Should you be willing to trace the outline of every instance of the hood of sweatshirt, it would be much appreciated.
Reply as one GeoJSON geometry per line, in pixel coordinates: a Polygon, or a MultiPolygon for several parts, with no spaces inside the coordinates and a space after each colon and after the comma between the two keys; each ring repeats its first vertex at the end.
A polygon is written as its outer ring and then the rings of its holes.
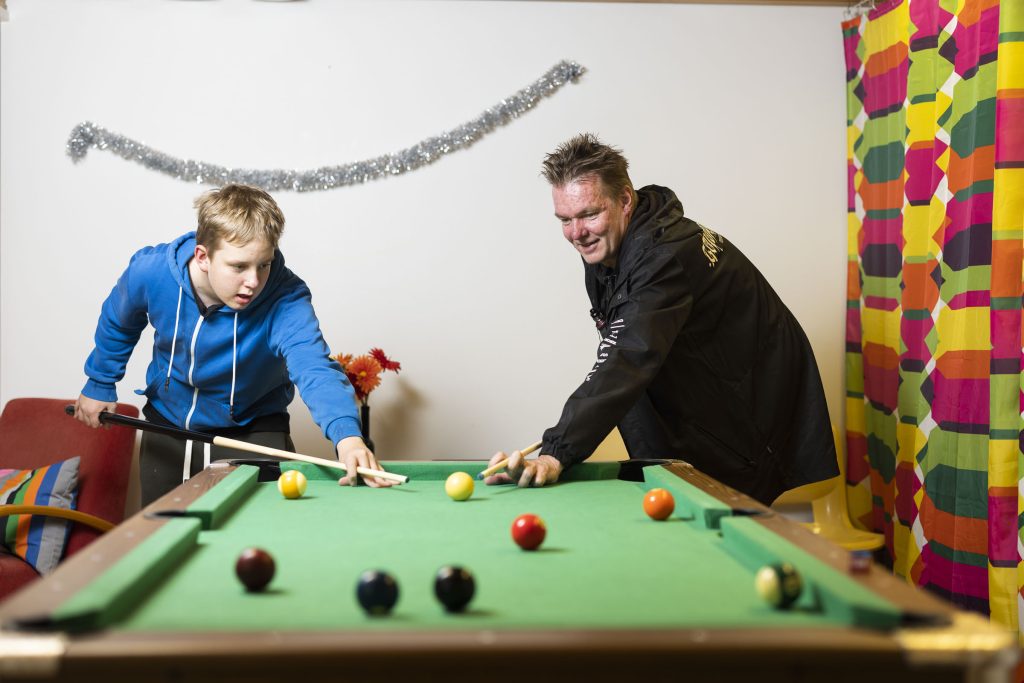
{"type": "MultiPolygon", "coordinates": [[[[194,299],[193,289],[188,269],[188,263],[194,256],[196,241],[196,235],[194,231],[183,235],[171,242],[166,252],[167,263],[184,296],[194,299]]],[[[256,298],[243,310],[236,313],[243,315],[264,305],[268,302],[273,300],[275,292],[284,280],[286,273],[284,258],[280,250],[275,249],[268,279],[264,287],[256,298]]]]}
{"type": "MultiPolygon", "coordinates": [[[[165,387],[169,384],[173,368],[180,320],[182,300],[187,297],[198,305],[195,298],[193,285],[190,278],[188,264],[194,256],[196,241],[195,232],[190,232],[171,242],[166,252],[166,261],[179,288],[178,299],[170,357],[165,382],[165,387]]],[[[235,391],[237,379],[238,333],[238,317],[251,314],[274,299],[274,295],[286,276],[283,256],[279,250],[275,249],[268,279],[262,290],[245,309],[237,311],[223,306],[223,314],[234,316],[232,341],[231,380],[229,396],[229,415],[234,416],[235,391]]],[[[186,427],[190,426],[186,418],[186,427]]]]}

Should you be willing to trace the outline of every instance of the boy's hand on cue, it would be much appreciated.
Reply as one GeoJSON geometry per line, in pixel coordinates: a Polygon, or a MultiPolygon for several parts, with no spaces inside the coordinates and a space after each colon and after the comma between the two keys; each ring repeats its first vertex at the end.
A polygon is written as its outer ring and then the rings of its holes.
{"type": "Polygon", "coordinates": [[[101,426],[99,415],[104,412],[116,412],[116,402],[106,402],[93,399],[80,394],[75,404],[74,417],[80,421],[91,427],[96,428],[101,426]]]}
{"type": "MultiPolygon", "coordinates": [[[[347,474],[338,481],[340,485],[358,485],[359,476],[356,471],[357,467],[367,468],[377,470],[384,470],[377,461],[373,453],[359,436],[342,439],[337,446],[338,460],[347,466],[347,474]]],[[[375,488],[392,486],[395,482],[377,477],[367,477],[363,480],[370,486],[375,488]]]]}

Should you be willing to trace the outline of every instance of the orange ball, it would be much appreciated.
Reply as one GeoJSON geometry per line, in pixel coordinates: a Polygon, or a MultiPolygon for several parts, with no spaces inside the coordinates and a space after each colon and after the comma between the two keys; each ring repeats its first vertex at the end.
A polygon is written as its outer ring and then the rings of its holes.
{"type": "Polygon", "coordinates": [[[674,498],[667,490],[660,488],[655,488],[648,491],[644,496],[643,507],[646,514],[653,519],[661,521],[666,519],[673,513],[675,506],[674,498]]]}

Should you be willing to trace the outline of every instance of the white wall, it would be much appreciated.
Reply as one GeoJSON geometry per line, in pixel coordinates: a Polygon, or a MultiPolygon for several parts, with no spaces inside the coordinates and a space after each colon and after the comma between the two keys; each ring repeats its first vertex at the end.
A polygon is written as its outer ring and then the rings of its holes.
{"type": "MultiPolygon", "coordinates": [[[[845,260],[845,117],[840,8],[597,3],[332,1],[10,0],[10,21],[0,25],[0,402],[25,395],[76,396],[100,304],[135,249],[169,239],[194,226],[192,199],[205,188],[169,178],[95,149],[77,166],[63,152],[71,127],[88,120],[174,155],[237,167],[306,169],[364,159],[404,148],[460,124],[530,83],[561,59],[575,59],[589,70],[583,78],[470,148],[403,176],[328,192],[275,194],[288,220],[282,247],[290,266],[310,284],[325,336],[334,351],[361,352],[378,345],[404,364],[372,397],[374,434],[382,458],[483,457],[528,443],[557,420],[562,403],[591,366],[595,341],[578,257],[562,239],[538,165],[544,154],[578,131],[592,131],[627,152],[635,184],[659,183],[676,189],[689,215],[730,237],[756,262],[803,324],[817,353],[834,421],[842,409],[845,260]]],[[[291,412],[299,451],[325,456],[331,452],[298,399],[291,412]]],[[[120,387],[121,400],[137,403],[150,351],[145,336],[120,387]]]]}

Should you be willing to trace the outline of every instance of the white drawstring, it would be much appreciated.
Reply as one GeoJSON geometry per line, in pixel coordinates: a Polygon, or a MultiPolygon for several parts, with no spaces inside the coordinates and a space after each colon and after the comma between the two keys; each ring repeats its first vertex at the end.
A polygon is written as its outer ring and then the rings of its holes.
{"type": "MultiPolygon", "coordinates": [[[[183,467],[183,483],[189,480],[191,476],[191,465],[193,449],[193,440],[186,440],[186,446],[185,457],[183,467]]],[[[210,466],[211,459],[211,444],[208,442],[204,442],[203,462],[204,461],[203,470],[210,466]]]]}
{"type": "Polygon", "coordinates": [[[177,306],[174,330],[172,338],[172,342],[168,367],[167,377],[165,381],[165,389],[169,388],[169,382],[173,365],[175,348],[178,329],[180,318],[181,305],[183,290],[179,284],[179,294],[177,306]]]}
{"type": "Polygon", "coordinates": [[[182,481],[183,483],[189,480],[191,475],[190,470],[191,470],[192,452],[193,440],[187,440],[186,443],[185,455],[183,469],[183,476],[182,481]]]}
{"type": "MultiPolygon", "coordinates": [[[[237,336],[238,312],[235,312],[233,324],[232,381],[229,402],[229,414],[233,418],[233,408],[237,371],[237,336]]],[[[191,467],[193,450],[193,440],[187,440],[185,456],[183,467],[183,482],[188,481],[191,475],[191,467]]],[[[172,341],[171,359],[173,364],[174,343],[176,339],[180,313],[182,290],[179,286],[178,310],[176,315],[174,339],[172,341]]],[[[204,443],[203,462],[204,469],[210,465],[211,459],[211,449],[209,443],[204,443]]],[[[195,408],[195,401],[199,388],[195,388],[192,408],[186,418],[186,429],[188,427],[192,413],[195,408]]],[[[193,359],[196,339],[202,318],[200,318],[193,336],[193,359]]],[[[188,381],[192,384],[192,367],[190,367],[188,381]]],[[[169,383],[170,375],[170,368],[169,366],[167,382],[169,383]]]]}
{"type": "Polygon", "coordinates": [[[235,312],[234,318],[233,337],[232,373],[231,391],[229,401],[229,415],[233,420],[233,400],[235,391],[236,375],[237,347],[237,332],[238,312],[235,312]]]}

